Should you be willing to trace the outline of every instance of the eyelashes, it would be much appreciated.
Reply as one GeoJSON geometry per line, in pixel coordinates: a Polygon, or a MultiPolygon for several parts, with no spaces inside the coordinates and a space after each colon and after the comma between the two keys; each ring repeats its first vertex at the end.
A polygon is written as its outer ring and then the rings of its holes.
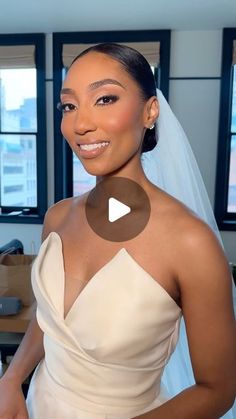
{"type": "Polygon", "coordinates": [[[65,113],[73,111],[76,109],[76,106],[71,103],[64,103],[60,102],[57,104],[57,108],[60,112],[65,113]]]}
{"type": "MultiPolygon", "coordinates": [[[[119,99],[119,97],[115,95],[103,95],[103,96],[97,99],[95,103],[95,105],[100,106],[105,106],[113,104],[119,99]]],[[[77,110],[78,108],[77,106],[72,103],[69,102],[65,103],[60,102],[57,104],[57,108],[60,112],[65,113],[71,112],[77,110]]]]}
{"type": "Polygon", "coordinates": [[[119,96],[113,95],[105,95],[103,96],[96,101],[96,104],[99,105],[105,106],[106,105],[115,103],[119,98],[117,97],[119,96]]]}

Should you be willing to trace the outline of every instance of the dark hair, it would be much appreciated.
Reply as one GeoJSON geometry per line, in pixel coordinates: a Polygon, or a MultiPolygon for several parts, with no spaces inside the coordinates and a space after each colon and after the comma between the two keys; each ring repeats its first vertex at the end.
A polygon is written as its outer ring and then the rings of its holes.
{"type": "MultiPolygon", "coordinates": [[[[105,54],[111,57],[115,60],[119,62],[138,85],[143,99],[146,100],[153,96],[156,96],[156,88],[155,79],[153,73],[149,64],[145,57],[136,50],[127,46],[114,43],[102,43],[88,48],[78,55],[73,61],[71,65],[77,60],[81,57],[91,52],[97,52],[105,54]]],[[[155,132],[155,126],[151,129],[146,130],[142,145],[141,153],[151,151],[157,144],[155,132]]]]}

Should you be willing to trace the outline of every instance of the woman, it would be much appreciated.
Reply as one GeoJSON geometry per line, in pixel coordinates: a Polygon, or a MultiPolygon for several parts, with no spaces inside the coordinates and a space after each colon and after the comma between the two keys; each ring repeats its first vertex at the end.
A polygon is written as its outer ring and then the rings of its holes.
{"type": "MultiPolygon", "coordinates": [[[[63,112],[62,133],[88,173],[97,176],[100,184],[108,179],[125,178],[138,183],[147,194],[151,205],[150,217],[144,230],[134,238],[122,242],[107,240],[96,234],[89,226],[86,217],[86,205],[88,194],[59,202],[47,211],[43,232],[43,243],[33,268],[32,281],[38,304],[37,318],[33,319],[19,350],[1,381],[0,418],[26,418],[27,414],[20,387],[23,380],[40,361],[30,385],[27,403],[30,418],[62,418],[91,419],[165,418],[198,419],[218,418],[230,408],[235,398],[235,324],[233,310],[229,267],[221,246],[212,229],[185,205],[156,186],[145,175],[141,161],[141,153],[152,150],[156,145],[153,126],[162,110],[158,103],[153,75],[147,61],[137,52],[127,47],[114,44],[101,44],[87,50],[73,61],[63,85],[60,108],[63,112]],[[181,314],[185,321],[193,370],[196,383],[171,399],[164,394],[160,383],[163,370],[176,344],[181,314]]],[[[135,202],[132,210],[135,214],[142,211],[135,202]]]]}

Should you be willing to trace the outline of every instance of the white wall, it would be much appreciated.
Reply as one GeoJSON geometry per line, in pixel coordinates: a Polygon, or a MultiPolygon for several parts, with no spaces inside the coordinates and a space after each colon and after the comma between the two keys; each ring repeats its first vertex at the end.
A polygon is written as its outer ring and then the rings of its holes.
{"type": "MultiPolygon", "coordinates": [[[[222,42],[222,30],[215,31],[172,31],[170,81],[170,96],[169,101],[172,108],[182,124],[187,134],[200,168],[212,205],[214,205],[214,196],[216,168],[219,114],[221,64],[222,42]]],[[[221,232],[225,248],[226,253],[230,261],[236,262],[236,232],[225,232],[221,232]]]]}
{"type": "MultiPolygon", "coordinates": [[[[171,56],[170,83],[170,104],[183,126],[188,136],[199,165],[212,205],[214,201],[214,195],[217,149],[219,109],[220,81],[222,40],[222,30],[215,31],[172,31],[171,56]]],[[[0,224],[0,245],[16,237],[23,241],[26,253],[32,253],[38,250],[40,244],[41,226],[37,225],[7,224],[0,224]]],[[[53,178],[54,174],[53,155],[53,130],[52,121],[53,115],[52,82],[47,80],[47,134],[48,154],[47,158],[48,164],[48,199],[49,205],[53,204],[53,178]]],[[[222,232],[222,236],[225,247],[226,253],[230,261],[236,262],[236,232],[222,232]]],[[[52,79],[52,59],[51,36],[47,35],[47,79],[52,79]]]]}

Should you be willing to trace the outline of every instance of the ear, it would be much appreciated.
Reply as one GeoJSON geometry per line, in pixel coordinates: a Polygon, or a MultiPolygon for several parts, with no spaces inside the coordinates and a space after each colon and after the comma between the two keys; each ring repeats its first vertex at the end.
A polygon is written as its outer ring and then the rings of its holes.
{"type": "Polygon", "coordinates": [[[155,96],[151,96],[153,97],[149,98],[145,105],[144,114],[144,124],[145,128],[150,128],[154,125],[159,114],[159,104],[157,99],[155,96]]]}

